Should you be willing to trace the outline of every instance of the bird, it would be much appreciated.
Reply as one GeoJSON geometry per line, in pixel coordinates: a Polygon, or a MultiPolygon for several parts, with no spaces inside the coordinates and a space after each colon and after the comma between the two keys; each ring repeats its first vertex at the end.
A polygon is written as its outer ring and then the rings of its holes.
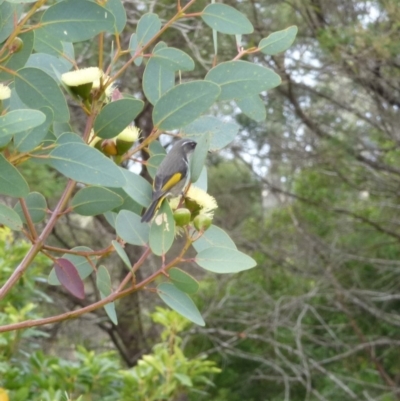
{"type": "Polygon", "coordinates": [[[197,144],[196,142],[188,138],[184,138],[176,142],[158,167],[154,180],[153,185],[152,202],[143,215],[140,222],[150,222],[161,205],[164,199],[168,196],[177,196],[182,193],[186,183],[189,172],[189,164],[188,157],[194,150],[197,144]]]}

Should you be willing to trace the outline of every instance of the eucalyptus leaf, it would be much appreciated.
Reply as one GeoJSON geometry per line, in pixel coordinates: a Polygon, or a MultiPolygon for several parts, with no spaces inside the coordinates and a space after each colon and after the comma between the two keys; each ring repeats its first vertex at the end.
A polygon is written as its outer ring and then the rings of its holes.
{"type": "Polygon", "coordinates": [[[158,50],[152,54],[152,59],[164,67],[174,72],[179,70],[184,71],[192,71],[195,66],[193,59],[188,55],[184,52],[175,48],[167,47],[158,50]]]}
{"type": "Polygon", "coordinates": [[[161,21],[157,14],[151,13],[147,13],[142,16],[139,21],[137,25],[137,34],[138,42],[139,46],[143,46],[148,42],[160,31],[161,27],[161,21]]]}
{"type": "Polygon", "coordinates": [[[12,230],[19,231],[22,229],[23,225],[21,219],[17,213],[12,209],[7,206],[0,204],[0,225],[4,225],[12,229],[12,230]]]}
{"type": "Polygon", "coordinates": [[[116,221],[116,231],[119,237],[123,239],[126,242],[135,245],[146,246],[149,240],[149,225],[141,223],[141,217],[135,213],[125,210],[121,210],[118,214],[116,221]]]}
{"type": "Polygon", "coordinates": [[[169,278],[175,286],[180,290],[188,294],[193,294],[197,292],[199,288],[199,283],[190,275],[184,271],[178,268],[174,267],[168,271],[169,278]]]}
{"type": "Polygon", "coordinates": [[[253,96],[239,99],[236,101],[238,106],[245,115],[254,120],[258,122],[264,121],[266,118],[266,108],[264,103],[258,95],[253,96]]]}
{"type": "Polygon", "coordinates": [[[279,31],[271,33],[268,37],[261,40],[258,47],[260,51],[266,54],[270,55],[274,55],[278,53],[282,52],[288,49],[293,43],[296,37],[298,30],[297,26],[291,26],[284,30],[279,31]]]}
{"type": "Polygon", "coordinates": [[[8,195],[14,197],[20,197],[22,198],[28,195],[29,191],[29,187],[26,181],[17,168],[12,165],[1,153],[0,155],[0,194],[4,195],[8,195]]]}
{"type": "Polygon", "coordinates": [[[146,207],[151,203],[152,197],[152,188],[148,181],[138,174],[132,172],[126,169],[121,169],[124,175],[126,180],[126,185],[122,188],[129,196],[139,204],[146,207]]]}
{"type": "MultiPolygon", "coordinates": [[[[24,199],[31,219],[34,224],[38,223],[44,220],[46,216],[47,212],[47,203],[45,197],[41,193],[35,192],[31,192],[24,199]]],[[[20,217],[23,223],[26,223],[26,219],[21,206],[20,201],[15,205],[14,209],[20,217]]]]}
{"type": "Polygon", "coordinates": [[[155,255],[161,256],[166,254],[171,247],[174,241],[175,235],[175,222],[172,211],[167,201],[164,201],[151,224],[150,231],[149,244],[152,251],[155,255]]]}
{"type": "Polygon", "coordinates": [[[235,250],[237,249],[235,244],[232,240],[227,233],[220,228],[212,224],[209,229],[204,232],[202,236],[193,243],[194,248],[198,253],[208,248],[217,247],[222,247],[231,249],[235,250]]]}
{"type": "Polygon", "coordinates": [[[161,283],[157,288],[157,292],[160,297],[169,307],[177,312],[181,315],[198,325],[205,326],[205,323],[198,309],[194,303],[188,295],[182,291],[177,288],[174,284],[170,283],[161,283]]]}

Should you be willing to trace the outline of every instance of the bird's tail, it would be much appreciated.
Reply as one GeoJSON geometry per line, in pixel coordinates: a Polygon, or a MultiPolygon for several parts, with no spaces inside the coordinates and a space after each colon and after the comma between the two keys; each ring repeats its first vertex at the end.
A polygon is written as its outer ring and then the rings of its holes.
{"type": "Polygon", "coordinates": [[[166,196],[161,197],[161,198],[153,200],[152,202],[143,215],[141,219],[141,222],[150,222],[154,216],[161,204],[165,197],[166,196]]]}

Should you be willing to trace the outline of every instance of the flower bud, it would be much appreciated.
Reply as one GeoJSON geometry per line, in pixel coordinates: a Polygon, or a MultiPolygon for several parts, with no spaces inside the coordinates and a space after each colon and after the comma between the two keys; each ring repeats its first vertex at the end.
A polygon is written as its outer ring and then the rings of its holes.
{"type": "Polygon", "coordinates": [[[23,49],[24,44],[22,39],[18,37],[16,37],[12,42],[9,47],[10,52],[13,53],[17,53],[23,49]]]}
{"type": "Polygon", "coordinates": [[[101,149],[104,154],[109,156],[113,156],[117,155],[117,150],[116,145],[113,139],[105,139],[101,144],[101,149]]]}
{"type": "Polygon", "coordinates": [[[174,215],[174,219],[177,226],[181,227],[185,226],[190,223],[191,215],[190,211],[188,209],[184,208],[181,208],[176,210],[175,211],[173,215],[174,215]]]}
{"type": "Polygon", "coordinates": [[[116,143],[117,153],[118,155],[122,155],[126,153],[132,146],[137,139],[138,139],[140,132],[140,131],[137,127],[131,126],[129,126],[123,130],[116,138],[116,143]]]}
{"type": "Polygon", "coordinates": [[[212,222],[212,218],[209,216],[207,215],[201,214],[197,216],[196,216],[194,220],[193,221],[195,227],[197,231],[205,231],[211,226],[212,222]]]}

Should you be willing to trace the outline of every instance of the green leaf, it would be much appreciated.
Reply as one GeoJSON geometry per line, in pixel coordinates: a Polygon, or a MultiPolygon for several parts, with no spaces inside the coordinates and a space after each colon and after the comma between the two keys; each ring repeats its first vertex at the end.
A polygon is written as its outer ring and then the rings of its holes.
{"type": "Polygon", "coordinates": [[[168,271],[169,278],[178,289],[188,294],[193,294],[197,292],[199,288],[199,283],[190,275],[182,270],[178,268],[174,267],[168,271]]]}
{"type": "Polygon", "coordinates": [[[199,178],[205,163],[209,149],[210,145],[211,136],[208,132],[197,139],[197,144],[190,162],[190,178],[191,182],[195,183],[199,178]]]}
{"type": "Polygon", "coordinates": [[[276,87],[281,83],[281,78],[275,72],[268,68],[245,61],[238,60],[222,63],[211,69],[206,76],[205,79],[221,86],[221,94],[218,100],[227,100],[243,98],[258,94],[263,91],[276,87]]]}
{"type": "Polygon", "coordinates": [[[161,256],[166,254],[171,247],[174,241],[175,235],[175,221],[170,207],[168,202],[164,201],[161,206],[157,213],[155,218],[151,224],[150,231],[149,244],[152,251],[155,255],[161,256]]]}
{"type": "Polygon", "coordinates": [[[104,215],[104,216],[106,220],[113,229],[115,230],[115,228],[117,213],[115,212],[106,212],[104,215]]]}
{"type": "Polygon", "coordinates": [[[59,56],[63,54],[63,44],[61,40],[56,37],[52,35],[52,33],[44,29],[36,29],[34,32],[34,42],[33,46],[36,52],[40,53],[49,54],[55,56],[59,56]]]}
{"type": "Polygon", "coordinates": [[[20,13],[21,7],[18,5],[14,5],[9,2],[6,2],[0,5],[0,43],[6,40],[10,35],[13,31],[14,27],[14,18],[18,18],[20,13]]]}
{"type": "Polygon", "coordinates": [[[27,109],[17,110],[11,111],[0,117],[0,138],[3,142],[3,139],[8,142],[9,139],[11,139],[12,135],[39,126],[44,123],[46,118],[45,114],[40,111],[33,110],[27,109]]]}
{"type": "Polygon", "coordinates": [[[147,161],[146,163],[146,167],[149,173],[149,174],[153,180],[156,174],[158,167],[161,163],[162,161],[165,157],[166,156],[162,154],[158,154],[158,155],[151,156],[147,161]]]}
{"type": "Polygon", "coordinates": [[[85,144],[75,143],[67,143],[56,147],[49,155],[49,164],[54,168],[67,177],[80,182],[91,185],[114,187],[123,187],[126,183],[125,178],[117,165],[112,161],[97,150],[85,144]]]}
{"type": "MultiPolygon", "coordinates": [[[[112,293],[112,288],[111,279],[108,270],[102,265],[100,265],[97,271],[96,278],[96,285],[101,295],[102,300],[103,299],[112,293]]],[[[117,318],[114,301],[110,303],[105,305],[104,307],[107,314],[111,321],[116,325],[118,324],[117,318]]]]}
{"type": "Polygon", "coordinates": [[[153,115],[153,120],[154,124],[158,129],[169,130],[176,129],[186,125],[193,121],[204,112],[209,109],[219,96],[220,92],[219,86],[207,81],[195,81],[184,83],[172,88],[161,97],[154,106],[153,115]]]}
{"type": "Polygon", "coordinates": [[[26,67],[18,71],[18,74],[15,78],[15,88],[18,95],[23,102],[28,106],[34,109],[40,109],[44,107],[48,107],[54,112],[54,120],[56,121],[65,122],[70,120],[69,112],[66,100],[56,81],[45,72],[37,68],[26,67]]]}
{"type": "Polygon", "coordinates": [[[23,225],[21,220],[18,214],[12,209],[2,204],[0,204],[0,225],[2,224],[14,230],[18,231],[22,229],[23,225]]]}
{"type": "MultiPolygon", "coordinates": [[[[81,279],[83,280],[89,276],[94,270],[92,266],[86,257],[79,255],[66,253],[61,257],[68,260],[73,263],[77,270],[81,279]]],[[[61,285],[55,273],[53,268],[49,275],[48,280],[49,285],[61,285]]],[[[79,246],[71,249],[73,251],[92,252],[92,249],[84,246],[79,246]]],[[[92,256],[90,259],[94,266],[96,263],[96,257],[92,256]]]]}
{"type": "Polygon", "coordinates": [[[126,180],[126,185],[122,188],[129,196],[139,204],[145,207],[149,205],[152,199],[152,188],[148,181],[138,174],[136,174],[126,169],[121,169],[124,175],[126,180]]]}
{"type": "Polygon", "coordinates": [[[163,155],[165,156],[167,152],[166,151],[166,150],[161,144],[158,140],[154,140],[148,145],[148,149],[151,156],[158,155],[163,155]]]}
{"type": "Polygon", "coordinates": [[[121,33],[125,27],[127,21],[126,12],[121,0],[108,0],[105,5],[105,9],[109,10],[113,15],[115,20],[114,29],[113,31],[109,31],[113,34],[115,30],[118,34],[122,34],[121,33]]]}
{"type": "Polygon", "coordinates": [[[43,107],[40,111],[44,113],[46,117],[45,121],[41,124],[31,129],[15,134],[13,139],[15,147],[21,152],[27,152],[33,149],[39,145],[43,141],[47,134],[53,121],[53,114],[52,110],[48,107],[43,107]]]}
{"type": "Polygon", "coordinates": [[[271,33],[267,38],[263,38],[260,42],[258,47],[260,51],[266,54],[270,55],[274,55],[278,53],[282,52],[288,49],[293,43],[296,37],[298,30],[297,26],[292,26],[287,29],[271,33]]]}
{"type": "Polygon", "coordinates": [[[245,115],[254,120],[258,122],[264,121],[266,118],[266,108],[264,103],[261,98],[257,95],[253,96],[239,99],[236,101],[238,106],[245,115]]]}
{"type": "Polygon", "coordinates": [[[113,212],[117,213],[122,210],[128,210],[138,215],[140,215],[143,209],[144,208],[135,201],[121,188],[112,188],[112,191],[119,195],[123,200],[123,204],[118,207],[113,209],[113,212]]]}
{"type": "Polygon", "coordinates": [[[136,214],[126,210],[121,210],[123,211],[119,212],[116,220],[116,231],[119,237],[123,239],[126,242],[135,245],[146,246],[149,240],[149,225],[147,224],[141,223],[141,217],[136,214]]]}
{"type": "Polygon", "coordinates": [[[87,187],[81,189],[76,193],[71,202],[71,206],[77,214],[88,216],[93,216],[98,215],[122,205],[123,201],[122,197],[113,192],[112,191],[102,187],[87,187]]]}
{"type": "Polygon", "coordinates": [[[128,268],[130,270],[132,269],[132,265],[124,249],[120,243],[118,241],[114,240],[113,239],[112,244],[113,246],[118,255],[124,263],[128,268]]]}
{"type": "Polygon", "coordinates": [[[64,132],[57,138],[56,143],[58,145],[60,145],[68,143],[74,143],[85,144],[85,143],[82,138],[78,135],[72,132],[64,132]]]}
{"type": "MultiPolygon", "coordinates": [[[[139,45],[137,35],[136,33],[133,33],[131,36],[129,44],[129,50],[132,57],[133,57],[138,49],[139,45]]],[[[143,58],[144,57],[140,57],[136,56],[134,63],[136,66],[140,66],[142,64],[143,58]]]]}
{"type": "Polygon", "coordinates": [[[193,246],[198,253],[208,248],[217,247],[222,247],[231,249],[235,250],[237,249],[235,244],[225,231],[214,225],[213,225],[206,231],[205,231],[203,235],[193,243],[193,246]]]}
{"type": "Polygon", "coordinates": [[[115,23],[114,16],[103,7],[93,2],[84,0],[66,0],[55,4],[47,9],[43,15],[41,21],[42,29],[59,40],[69,42],[78,42],[91,39],[100,33],[106,31],[113,32],[115,23]]]}
{"type": "MultiPolygon", "coordinates": [[[[10,70],[16,71],[24,66],[29,58],[32,52],[34,41],[34,34],[31,30],[30,32],[23,33],[18,36],[23,42],[23,47],[19,51],[14,53],[9,57],[5,60],[1,62],[2,66],[10,70]]],[[[15,79],[13,75],[5,71],[0,71],[0,80],[2,81],[11,79],[15,79]]]]}
{"type": "Polygon", "coordinates": [[[248,34],[253,33],[254,29],[251,23],[246,16],[232,7],[224,4],[215,3],[207,6],[202,13],[202,18],[205,23],[216,31],[227,34],[248,34]]]}
{"type": "Polygon", "coordinates": [[[0,153],[0,194],[7,195],[14,197],[23,197],[27,196],[29,192],[29,188],[27,183],[16,167],[15,167],[0,153]]]}
{"type": "Polygon", "coordinates": [[[168,283],[161,283],[157,288],[157,292],[160,297],[169,307],[177,312],[189,320],[196,324],[201,326],[205,326],[205,323],[198,309],[194,303],[189,296],[174,286],[174,284],[168,283]]]}
{"type": "Polygon", "coordinates": [[[199,252],[196,257],[195,260],[197,264],[207,270],[217,273],[235,273],[252,268],[252,267],[257,266],[255,260],[241,252],[232,248],[218,247],[209,247],[199,252]]]}
{"type": "Polygon", "coordinates": [[[181,132],[185,137],[189,137],[197,141],[205,135],[211,135],[210,150],[220,150],[232,142],[239,130],[239,125],[235,123],[222,121],[213,116],[201,116],[190,124],[182,128],[181,132]]]}
{"type": "Polygon", "coordinates": [[[147,13],[142,16],[139,21],[137,25],[137,33],[138,43],[141,47],[149,41],[158,33],[161,28],[161,21],[157,14],[147,13]]]}
{"type": "Polygon", "coordinates": [[[193,59],[188,55],[184,52],[178,49],[174,48],[167,47],[158,50],[152,54],[152,59],[156,60],[159,64],[168,69],[175,72],[179,70],[184,71],[190,71],[194,70],[195,65],[193,59]]]}
{"type": "Polygon", "coordinates": [[[206,192],[207,192],[208,185],[207,172],[207,167],[205,166],[203,166],[203,168],[198,179],[194,185],[194,186],[203,190],[206,192]]]}
{"type": "Polygon", "coordinates": [[[142,110],[144,105],[144,101],[133,99],[120,99],[107,104],[96,118],[94,124],[94,130],[97,136],[104,139],[114,138],[126,128],[142,110]]]}
{"type": "Polygon", "coordinates": [[[175,81],[175,75],[173,71],[167,68],[160,64],[152,57],[147,63],[143,76],[143,90],[146,97],[151,104],[155,105],[158,100],[169,90],[174,87],[175,81]]]}
{"type": "Polygon", "coordinates": [[[49,54],[43,53],[35,53],[30,56],[26,64],[27,67],[39,68],[45,72],[50,76],[57,82],[58,78],[53,70],[56,70],[60,75],[64,73],[69,71],[72,67],[72,63],[67,60],[63,58],[59,58],[49,54]]]}
{"type": "MultiPolygon", "coordinates": [[[[30,192],[25,198],[25,202],[31,219],[34,224],[38,223],[44,220],[46,216],[47,212],[47,205],[45,197],[41,194],[37,192],[30,192]]],[[[25,215],[24,214],[20,202],[15,205],[14,209],[20,217],[23,223],[26,223],[25,215]]]]}

